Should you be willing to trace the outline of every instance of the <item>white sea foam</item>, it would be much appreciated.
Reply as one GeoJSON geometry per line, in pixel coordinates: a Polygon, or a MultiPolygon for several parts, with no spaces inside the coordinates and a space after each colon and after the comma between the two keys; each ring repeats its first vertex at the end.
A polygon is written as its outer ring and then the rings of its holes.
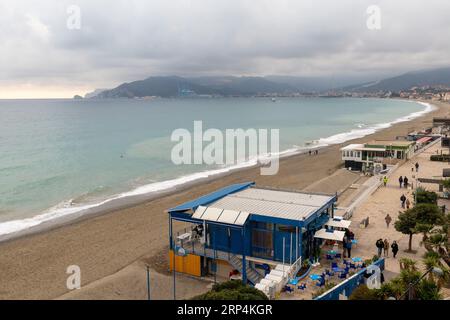
{"type": "MultiPolygon", "coordinates": [[[[223,174],[240,169],[254,166],[258,164],[258,158],[255,157],[247,161],[232,166],[200,172],[160,182],[156,182],[138,187],[130,191],[115,195],[105,200],[96,203],[80,205],[73,204],[71,200],[62,202],[62,203],[47,210],[43,213],[33,217],[17,220],[7,221],[0,224],[0,236],[11,234],[35,227],[43,223],[52,221],[56,219],[76,214],[91,209],[97,208],[115,200],[136,196],[148,195],[157,192],[170,190],[185,184],[223,174]]],[[[318,144],[308,147],[298,147],[292,148],[279,152],[279,154],[272,154],[266,158],[277,156],[284,157],[304,152],[308,150],[345,142],[354,139],[363,137],[374,133],[382,129],[389,127],[394,124],[411,120],[421,116],[435,109],[435,107],[428,103],[418,102],[426,107],[424,110],[412,113],[388,123],[384,123],[365,128],[356,129],[346,132],[319,139],[318,144]]]]}

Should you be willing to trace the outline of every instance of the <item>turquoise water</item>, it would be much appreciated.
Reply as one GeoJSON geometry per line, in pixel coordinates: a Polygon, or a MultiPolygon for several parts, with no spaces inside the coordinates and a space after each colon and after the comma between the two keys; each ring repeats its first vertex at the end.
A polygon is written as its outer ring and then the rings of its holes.
{"type": "Polygon", "coordinates": [[[221,130],[239,128],[280,128],[280,150],[294,149],[303,146],[306,141],[322,138],[321,144],[336,143],[367,134],[386,126],[393,121],[424,109],[423,105],[400,100],[335,98],[281,98],[274,102],[265,98],[232,98],[204,99],[188,98],[182,99],[129,100],[0,100],[0,235],[27,227],[57,215],[68,214],[87,204],[95,204],[110,198],[138,188],[138,194],[158,190],[186,181],[182,179],[171,181],[176,178],[218,168],[213,166],[199,165],[187,165],[175,166],[170,159],[171,150],[175,143],[169,140],[173,129],[184,128],[193,131],[193,120],[202,120],[204,128],[217,128],[221,130]],[[17,220],[7,225],[3,222],[17,220]],[[37,218],[24,220],[40,214],[37,218]]]}

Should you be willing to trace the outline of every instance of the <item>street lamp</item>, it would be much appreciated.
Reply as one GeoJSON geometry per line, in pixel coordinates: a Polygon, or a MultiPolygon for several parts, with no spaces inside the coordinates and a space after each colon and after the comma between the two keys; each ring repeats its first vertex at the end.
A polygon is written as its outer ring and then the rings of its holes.
{"type": "Polygon", "coordinates": [[[431,272],[432,272],[438,276],[442,276],[443,274],[443,270],[437,267],[431,267],[417,280],[413,283],[410,283],[406,291],[400,296],[399,300],[400,300],[404,299],[408,294],[408,300],[412,300],[412,291],[411,289],[417,285],[425,276],[431,272]]]}

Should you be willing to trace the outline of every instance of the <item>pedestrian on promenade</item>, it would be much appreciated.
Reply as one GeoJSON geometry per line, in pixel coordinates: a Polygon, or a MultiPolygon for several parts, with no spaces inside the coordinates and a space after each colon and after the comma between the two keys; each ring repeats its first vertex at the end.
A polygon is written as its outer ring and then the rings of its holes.
{"type": "Polygon", "coordinates": [[[384,176],[383,181],[384,187],[386,187],[388,180],[387,176],[384,176]]]}
{"type": "Polygon", "coordinates": [[[401,202],[401,206],[404,210],[405,207],[405,203],[407,199],[405,195],[403,193],[401,197],[400,198],[401,202]]]}
{"type": "Polygon", "coordinates": [[[388,214],[387,214],[385,218],[386,223],[387,227],[388,229],[389,227],[389,226],[392,220],[391,216],[388,214]]]}
{"type": "Polygon", "coordinates": [[[347,241],[348,237],[346,236],[345,235],[342,241],[343,246],[343,250],[342,257],[345,258],[346,258],[346,244],[348,240],[347,241]]]}
{"type": "Polygon", "coordinates": [[[389,245],[389,243],[387,239],[385,239],[384,242],[384,256],[387,257],[388,257],[389,245]]]}
{"type": "Polygon", "coordinates": [[[384,243],[382,239],[381,238],[376,241],[377,253],[378,257],[380,257],[382,253],[382,251],[384,247],[384,243]]]}
{"type": "Polygon", "coordinates": [[[419,164],[417,161],[415,165],[416,172],[418,172],[419,168],[419,164]]]}
{"type": "Polygon", "coordinates": [[[406,204],[406,209],[410,209],[410,201],[407,197],[405,204],[406,204]]]}
{"type": "Polygon", "coordinates": [[[393,257],[396,258],[396,255],[399,249],[397,242],[394,240],[391,246],[392,254],[393,252],[393,257]]]}
{"type": "Polygon", "coordinates": [[[348,258],[351,258],[352,241],[352,240],[348,238],[347,239],[346,246],[348,258]]]}
{"type": "Polygon", "coordinates": [[[401,175],[399,178],[399,185],[401,189],[402,187],[403,182],[403,178],[401,175]]]}
{"type": "Polygon", "coordinates": [[[403,184],[405,188],[408,188],[408,178],[405,176],[403,180],[403,184]]]}

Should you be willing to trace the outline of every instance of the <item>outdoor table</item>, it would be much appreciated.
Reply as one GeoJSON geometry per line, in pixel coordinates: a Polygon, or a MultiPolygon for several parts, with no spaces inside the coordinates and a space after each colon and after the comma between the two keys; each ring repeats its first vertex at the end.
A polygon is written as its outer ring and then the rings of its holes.
{"type": "Polygon", "coordinates": [[[186,240],[191,238],[192,233],[188,232],[189,233],[185,233],[177,236],[177,239],[180,240],[186,240]]]}
{"type": "Polygon", "coordinates": [[[362,258],[358,257],[355,257],[351,258],[353,262],[362,262],[362,258]]]}
{"type": "Polygon", "coordinates": [[[338,267],[337,269],[336,267],[331,269],[335,272],[343,272],[346,270],[342,268],[340,268],[338,267]]]}
{"type": "Polygon", "coordinates": [[[337,251],[333,250],[329,250],[327,253],[330,255],[336,255],[337,253],[337,251]]]}
{"type": "Polygon", "coordinates": [[[310,278],[314,281],[318,280],[322,277],[321,276],[316,274],[312,274],[311,276],[310,274],[310,278]]]}
{"type": "Polygon", "coordinates": [[[298,284],[299,280],[298,278],[295,278],[290,280],[289,281],[288,283],[291,285],[295,285],[294,286],[298,284]]]}

